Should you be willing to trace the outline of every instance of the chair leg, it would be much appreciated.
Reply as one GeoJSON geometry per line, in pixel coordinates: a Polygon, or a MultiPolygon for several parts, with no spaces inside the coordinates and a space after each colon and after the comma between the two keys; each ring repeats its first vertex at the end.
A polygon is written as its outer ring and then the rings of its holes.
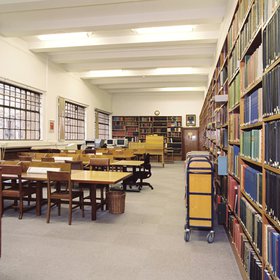
{"type": "Polygon", "coordinates": [[[104,202],[104,188],[102,185],[100,189],[101,204],[101,209],[103,212],[105,208],[104,205],[105,207],[104,202]]]}
{"type": "Polygon", "coordinates": [[[79,198],[80,202],[79,200],[80,206],[81,211],[82,209],[82,217],[84,218],[85,217],[84,210],[83,195],[83,193],[81,193],[79,198]]]}
{"type": "Polygon", "coordinates": [[[68,224],[71,225],[72,221],[72,197],[69,201],[69,213],[68,224]]]}
{"type": "Polygon", "coordinates": [[[57,202],[58,212],[58,216],[61,216],[61,200],[58,200],[57,202]]]}
{"type": "Polygon", "coordinates": [[[46,222],[49,223],[50,222],[50,218],[51,206],[51,201],[48,197],[47,208],[47,217],[46,222]]]}
{"type": "Polygon", "coordinates": [[[105,210],[108,210],[109,209],[108,200],[109,186],[110,185],[106,185],[105,189],[106,187],[106,192],[105,197],[106,195],[105,200],[105,208],[106,206],[105,210]]]}
{"type": "Polygon", "coordinates": [[[21,195],[19,203],[19,219],[22,219],[23,215],[23,198],[21,195]]]}

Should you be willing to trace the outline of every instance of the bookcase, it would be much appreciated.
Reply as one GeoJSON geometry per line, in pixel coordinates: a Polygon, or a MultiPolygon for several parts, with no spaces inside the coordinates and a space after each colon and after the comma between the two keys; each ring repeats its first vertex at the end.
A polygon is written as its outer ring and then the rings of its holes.
{"type": "Polygon", "coordinates": [[[228,176],[215,176],[221,180],[214,179],[220,184],[216,184],[217,202],[226,204],[226,215],[225,224],[243,279],[280,279],[280,273],[280,139],[280,16],[280,0],[239,0],[231,22],[224,46],[219,57],[200,116],[200,125],[201,145],[212,153],[214,160],[220,155],[228,155],[228,176]],[[228,101],[221,106],[211,102],[219,94],[228,94],[228,101]],[[225,83],[224,88],[219,90],[223,80],[225,83]],[[227,79],[222,76],[227,72],[227,79]]]}
{"type": "Polygon", "coordinates": [[[182,136],[181,132],[182,122],[182,116],[112,116],[112,134],[113,138],[127,138],[131,141],[139,141],[143,142],[146,140],[146,136],[149,135],[156,134],[164,137],[165,148],[173,150],[173,156],[177,159],[181,159],[182,155],[182,136]]]}

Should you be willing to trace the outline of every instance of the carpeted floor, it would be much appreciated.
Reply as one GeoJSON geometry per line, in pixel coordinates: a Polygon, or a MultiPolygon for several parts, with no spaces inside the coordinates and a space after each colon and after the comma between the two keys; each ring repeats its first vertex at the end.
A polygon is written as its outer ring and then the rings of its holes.
{"type": "Polygon", "coordinates": [[[117,279],[124,280],[187,280],[217,280],[221,279],[234,280],[242,279],[228,240],[222,227],[215,227],[216,235],[213,245],[206,242],[206,232],[192,232],[190,243],[186,243],[183,238],[186,213],[184,203],[184,170],[182,161],[171,164],[167,164],[165,168],[153,166],[152,170],[153,174],[149,181],[154,185],[154,191],[146,187],[139,193],[127,193],[125,214],[113,215],[106,212],[99,212],[97,222],[90,221],[90,210],[86,209],[86,217],[82,218],[79,209],[74,210],[72,225],[67,225],[67,210],[62,210],[62,216],[58,218],[56,209],[53,209],[50,225],[45,222],[45,206],[41,217],[36,217],[33,211],[25,213],[22,220],[17,220],[17,213],[12,210],[5,212],[2,221],[3,230],[2,235],[2,257],[0,261],[0,280],[42,280],[46,279],[73,280],[79,279],[84,280],[96,279],[101,280],[117,279]]]}

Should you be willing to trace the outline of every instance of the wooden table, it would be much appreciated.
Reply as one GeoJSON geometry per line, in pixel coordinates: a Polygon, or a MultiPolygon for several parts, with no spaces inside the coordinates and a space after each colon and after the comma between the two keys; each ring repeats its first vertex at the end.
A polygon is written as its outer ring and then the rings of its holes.
{"type": "MultiPolygon", "coordinates": [[[[76,170],[72,170],[71,175],[71,181],[77,183],[88,184],[89,186],[91,201],[91,208],[92,208],[91,212],[92,220],[96,220],[96,213],[98,208],[98,204],[96,202],[96,184],[115,184],[127,178],[133,174],[129,172],[98,171],[76,170]]],[[[37,181],[39,182],[47,180],[47,174],[24,173],[22,175],[22,179],[37,181]]]]}

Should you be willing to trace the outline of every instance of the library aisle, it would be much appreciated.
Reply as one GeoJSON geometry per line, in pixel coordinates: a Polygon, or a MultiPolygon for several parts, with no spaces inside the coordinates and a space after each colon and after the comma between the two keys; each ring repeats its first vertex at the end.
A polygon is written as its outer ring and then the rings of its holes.
{"type": "Polygon", "coordinates": [[[89,209],[87,209],[85,219],[81,218],[80,211],[74,211],[72,226],[67,225],[67,212],[62,211],[62,216],[58,217],[54,209],[50,225],[45,222],[45,209],[42,217],[35,217],[34,213],[30,212],[25,213],[22,220],[18,220],[16,214],[13,210],[5,212],[3,220],[3,244],[2,257],[0,263],[0,280],[51,279],[83,280],[92,279],[106,280],[111,279],[143,280],[176,279],[217,280],[221,279],[234,280],[242,279],[230,245],[223,227],[215,227],[216,235],[214,244],[208,244],[205,238],[206,232],[196,232],[192,234],[190,243],[186,243],[183,238],[186,213],[184,203],[184,169],[182,161],[171,164],[167,164],[165,168],[157,167],[152,168],[153,174],[150,181],[154,187],[153,191],[148,188],[144,188],[141,193],[127,193],[125,214],[119,215],[112,215],[106,212],[99,212],[98,220],[94,222],[90,221],[89,209]]]}

